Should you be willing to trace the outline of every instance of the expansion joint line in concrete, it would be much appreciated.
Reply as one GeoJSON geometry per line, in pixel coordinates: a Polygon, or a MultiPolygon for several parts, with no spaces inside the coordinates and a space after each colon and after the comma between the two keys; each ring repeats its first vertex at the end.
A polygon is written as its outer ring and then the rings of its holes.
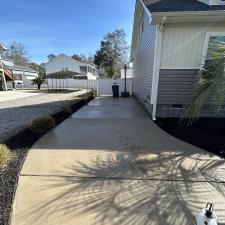
{"type": "Polygon", "coordinates": [[[69,177],[74,178],[78,180],[98,179],[101,180],[124,180],[141,181],[154,181],[171,182],[182,182],[199,183],[212,183],[221,184],[225,184],[225,181],[221,181],[217,180],[213,181],[214,180],[194,180],[176,179],[170,179],[144,178],[133,178],[115,177],[90,177],[86,176],[84,177],[80,176],[68,175],[43,175],[25,174],[21,174],[20,177],[55,177],[64,178],[69,177]]]}

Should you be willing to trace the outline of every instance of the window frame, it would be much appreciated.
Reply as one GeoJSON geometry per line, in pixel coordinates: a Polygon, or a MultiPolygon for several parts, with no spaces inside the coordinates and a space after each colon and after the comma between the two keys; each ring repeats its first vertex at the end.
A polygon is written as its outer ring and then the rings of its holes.
{"type": "Polygon", "coordinates": [[[210,37],[215,36],[224,36],[225,38],[225,32],[206,32],[204,44],[202,58],[200,68],[203,68],[205,64],[208,51],[210,37]]]}

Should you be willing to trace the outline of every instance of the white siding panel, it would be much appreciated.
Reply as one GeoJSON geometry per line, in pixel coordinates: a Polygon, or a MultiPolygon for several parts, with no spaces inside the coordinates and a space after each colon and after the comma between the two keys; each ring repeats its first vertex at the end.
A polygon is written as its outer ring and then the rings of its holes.
{"type": "Polygon", "coordinates": [[[203,48],[205,40],[206,32],[225,32],[225,27],[212,27],[212,25],[206,24],[207,25],[202,25],[198,27],[191,27],[187,26],[181,27],[165,27],[164,31],[163,42],[162,54],[161,61],[161,69],[194,69],[199,68],[201,63],[203,52],[203,48]]]}
{"type": "Polygon", "coordinates": [[[69,71],[73,71],[79,73],[80,73],[80,66],[84,64],[78,62],[71,58],[62,56],[58,56],[58,57],[46,64],[46,73],[49,74],[64,70],[62,69],[64,68],[68,68],[69,71]]]}
{"type": "Polygon", "coordinates": [[[136,97],[144,104],[145,104],[147,110],[151,112],[151,99],[152,79],[153,75],[154,59],[155,48],[156,36],[156,26],[150,25],[149,24],[149,17],[145,13],[144,20],[144,28],[141,39],[138,40],[134,62],[133,87],[133,92],[136,97]]]}
{"type": "Polygon", "coordinates": [[[3,62],[7,67],[12,68],[14,65],[13,61],[6,59],[2,59],[3,62]]]}

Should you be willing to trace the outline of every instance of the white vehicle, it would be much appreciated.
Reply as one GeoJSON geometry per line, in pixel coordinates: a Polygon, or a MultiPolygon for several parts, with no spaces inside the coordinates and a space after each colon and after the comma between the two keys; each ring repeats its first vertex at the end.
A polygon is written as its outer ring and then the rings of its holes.
{"type": "Polygon", "coordinates": [[[201,213],[198,214],[196,218],[197,225],[217,225],[217,217],[213,211],[213,209],[214,205],[212,203],[208,203],[205,208],[202,209],[201,213]]]}

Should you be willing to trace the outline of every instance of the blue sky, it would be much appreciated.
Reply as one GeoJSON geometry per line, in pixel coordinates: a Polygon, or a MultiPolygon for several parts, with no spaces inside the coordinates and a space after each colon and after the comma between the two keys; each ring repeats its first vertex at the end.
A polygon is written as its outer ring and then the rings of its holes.
{"type": "Polygon", "coordinates": [[[92,55],[99,46],[103,36],[107,33],[118,28],[123,28],[127,34],[127,40],[129,44],[131,40],[133,17],[135,4],[135,0],[48,0],[0,0],[1,8],[1,18],[0,25],[1,29],[0,38],[0,42],[7,46],[13,41],[20,42],[25,46],[30,60],[39,63],[47,61],[47,55],[51,53],[56,54],[64,53],[70,55],[74,53],[92,55]]]}

